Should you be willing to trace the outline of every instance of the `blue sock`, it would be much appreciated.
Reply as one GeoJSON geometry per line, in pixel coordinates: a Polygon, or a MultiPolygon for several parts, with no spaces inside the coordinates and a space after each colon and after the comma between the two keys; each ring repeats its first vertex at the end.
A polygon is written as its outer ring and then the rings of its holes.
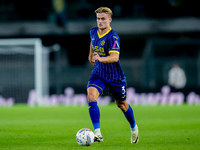
{"type": "Polygon", "coordinates": [[[100,128],[100,112],[99,108],[97,104],[97,102],[88,102],[89,108],[89,112],[91,120],[93,124],[94,130],[98,128],[100,128]]]}
{"type": "Polygon", "coordinates": [[[130,105],[129,106],[126,112],[124,112],[124,114],[129,123],[132,129],[133,128],[134,128],[136,124],[135,121],[133,111],[130,105]]]}

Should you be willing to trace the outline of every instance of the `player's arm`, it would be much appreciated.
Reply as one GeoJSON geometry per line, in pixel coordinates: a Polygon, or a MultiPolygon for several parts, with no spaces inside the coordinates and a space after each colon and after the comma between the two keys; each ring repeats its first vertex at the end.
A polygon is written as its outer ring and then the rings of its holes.
{"type": "Polygon", "coordinates": [[[119,53],[115,53],[115,52],[110,53],[110,55],[106,57],[100,57],[96,52],[92,53],[95,55],[93,56],[94,60],[97,60],[98,62],[107,63],[113,63],[118,62],[119,58],[119,53]]]}
{"type": "Polygon", "coordinates": [[[119,61],[120,48],[119,43],[119,37],[117,36],[112,36],[108,39],[109,49],[109,55],[105,57],[101,57],[96,53],[94,53],[94,59],[100,62],[105,63],[114,63],[119,61]]]}
{"type": "Polygon", "coordinates": [[[93,58],[94,54],[94,51],[92,47],[92,44],[90,42],[90,49],[88,59],[91,64],[94,65],[95,61],[93,58]]]}

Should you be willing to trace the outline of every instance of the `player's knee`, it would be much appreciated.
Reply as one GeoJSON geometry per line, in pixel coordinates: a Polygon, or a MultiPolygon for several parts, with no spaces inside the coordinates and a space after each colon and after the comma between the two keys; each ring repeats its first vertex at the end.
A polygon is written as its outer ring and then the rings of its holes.
{"type": "Polygon", "coordinates": [[[126,101],[122,102],[115,101],[115,102],[118,107],[119,108],[124,112],[126,112],[128,108],[128,103],[126,101]]]}
{"type": "Polygon", "coordinates": [[[124,113],[126,110],[126,108],[124,104],[122,103],[116,103],[118,108],[120,108],[124,113]]]}
{"type": "Polygon", "coordinates": [[[87,98],[89,102],[93,101],[97,101],[99,94],[99,93],[97,89],[93,87],[89,87],[87,91],[87,98]]]}
{"type": "Polygon", "coordinates": [[[92,94],[88,94],[87,98],[89,102],[94,101],[96,101],[95,96],[92,94]]]}
{"type": "Polygon", "coordinates": [[[126,110],[125,106],[123,105],[119,105],[121,106],[117,106],[121,109],[121,111],[125,112],[126,110]]]}

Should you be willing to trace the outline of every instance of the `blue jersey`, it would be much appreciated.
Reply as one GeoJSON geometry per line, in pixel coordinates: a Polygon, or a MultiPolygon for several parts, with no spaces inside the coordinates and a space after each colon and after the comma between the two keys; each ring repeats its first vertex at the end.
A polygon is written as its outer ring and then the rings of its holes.
{"type": "MultiPolygon", "coordinates": [[[[109,29],[105,34],[101,35],[100,35],[98,31],[98,27],[94,27],[96,28],[91,29],[90,34],[91,42],[94,52],[98,53],[100,57],[104,57],[109,56],[110,53],[120,53],[120,42],[119,37],[115,31],[113,29],[109,28],[109,29]]],[[[119,59],[118,62],[114,63],[103,63],[96,61],[94,67],[93,71],[92,69],[92,74],[94,74],[98,76],[103,79],[104,79],[105,82],[110,83],[117,83],[126,82],[124,73],[120,64],[120,63],[119,59]]]]}

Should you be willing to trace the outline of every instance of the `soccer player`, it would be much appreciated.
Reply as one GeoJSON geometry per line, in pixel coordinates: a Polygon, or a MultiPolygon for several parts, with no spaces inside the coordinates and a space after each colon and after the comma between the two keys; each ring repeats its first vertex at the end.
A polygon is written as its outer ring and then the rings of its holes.
{"type": "Polygon", "coordinates": [[[94,129],[95,141],[103,142],[103,138],[100,129],[100,111],[97,102],[99,95],[101,95],[105,88],[109,88],[110,92],[115,99],[116,105],[121,109],[129,123],[131,128],[131,143],[137,143],[139,139],[138,132],[138,127],[135,121],[133,111],[131,107],[126,100],[126,78],[123,71],[119,60],[120,48],[119,37],[115,31],[111,28],[110,24],[112,20],[112,9],[105,7],[101,7],[96,10],[95,11],[97,19],[97,26],[99,27],[94,27],[90,32],[91,43],[90,44],[89,61],[94,67],[87,86],[87,93],[90,117],[93,124],[94,129]]]}

